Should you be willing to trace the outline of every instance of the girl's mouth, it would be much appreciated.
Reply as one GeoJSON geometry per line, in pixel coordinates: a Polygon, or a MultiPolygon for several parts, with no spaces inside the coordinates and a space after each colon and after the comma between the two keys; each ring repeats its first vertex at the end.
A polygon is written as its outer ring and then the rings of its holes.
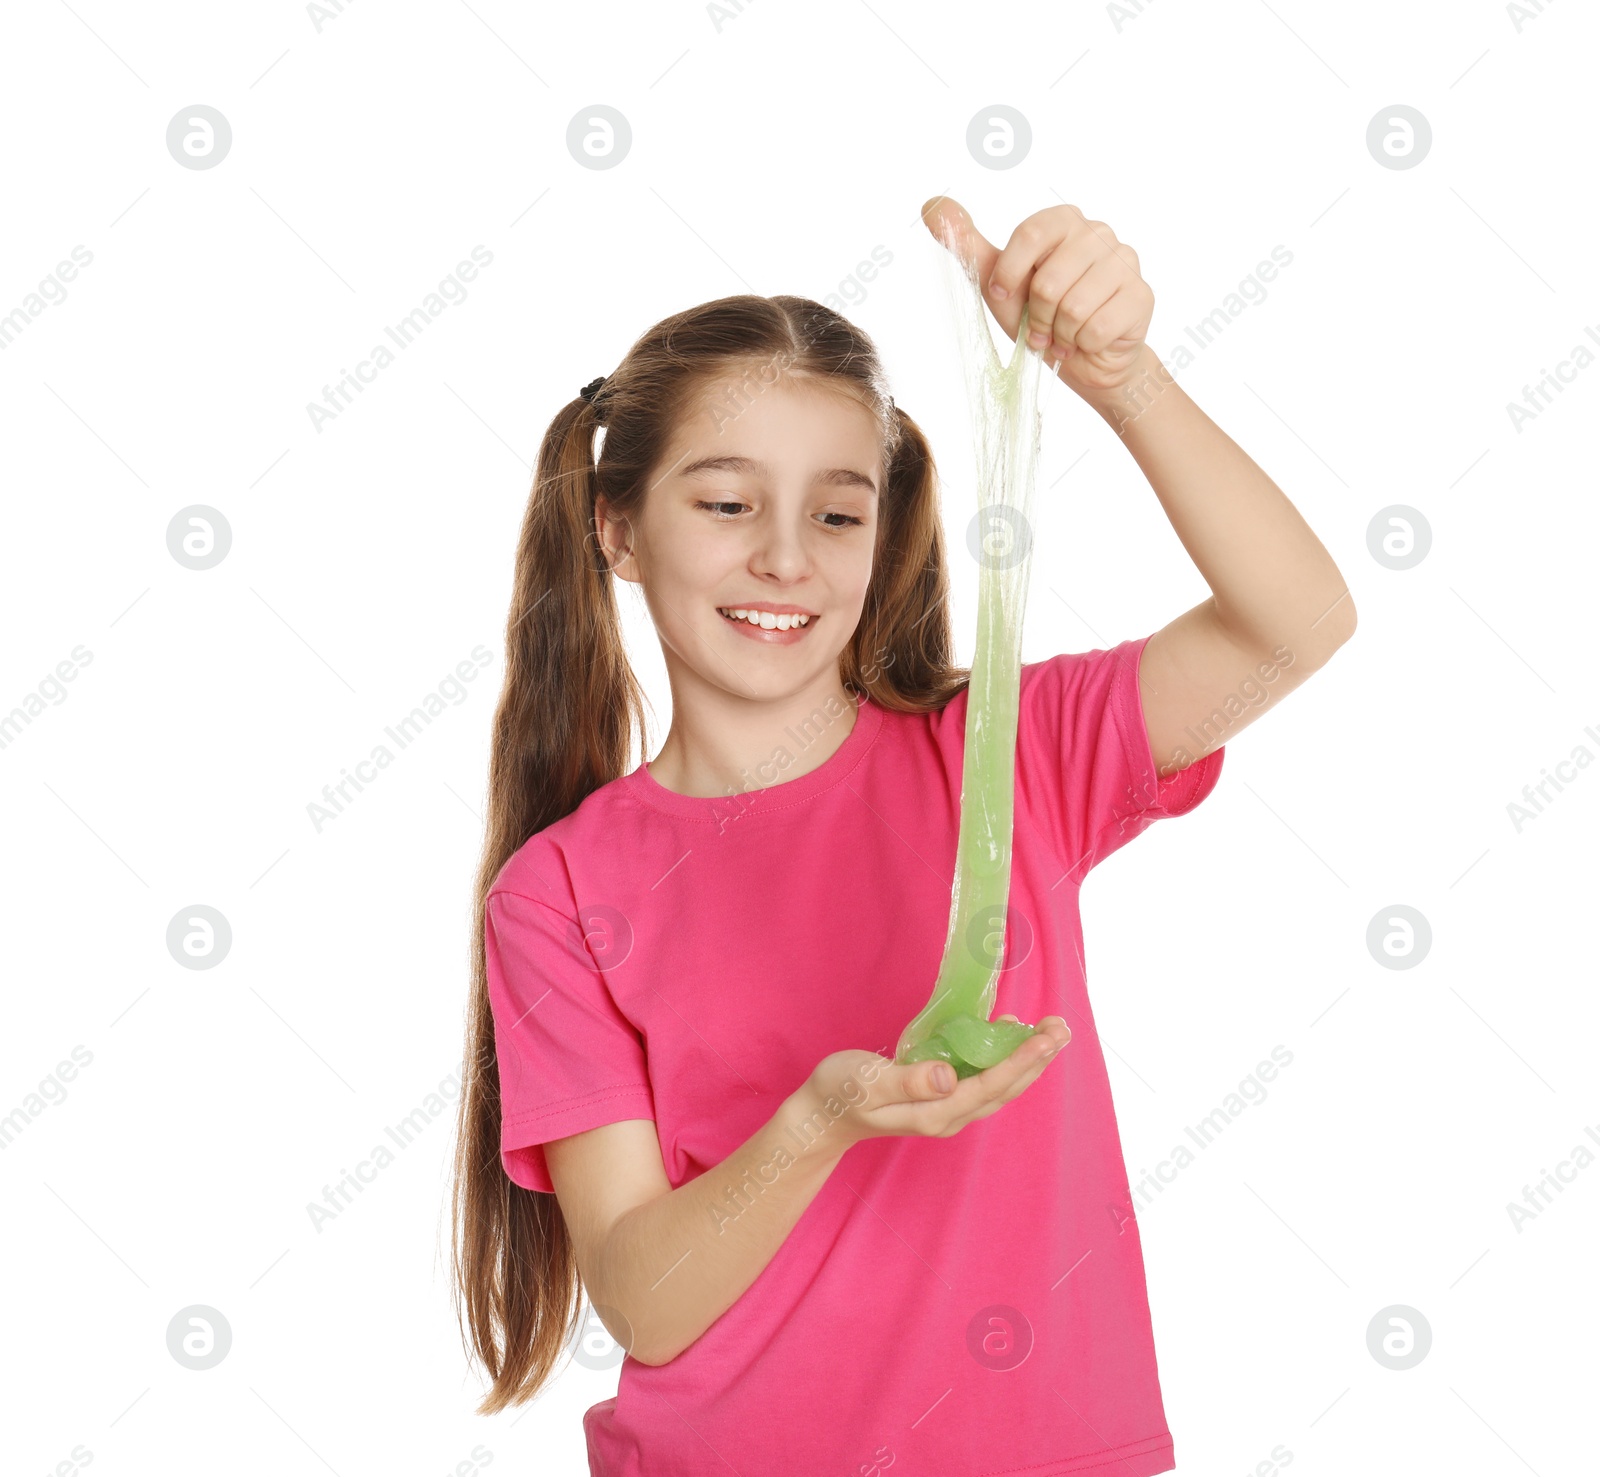
{"type": "Polygon", "coordinates": [[[804,615],[775,615],[771,612],[745,610],[741,607],[719,607],[718,612],[722,619],[748,638],[771,644],[787,645],[799,642],[821,617],[804,615]]]}

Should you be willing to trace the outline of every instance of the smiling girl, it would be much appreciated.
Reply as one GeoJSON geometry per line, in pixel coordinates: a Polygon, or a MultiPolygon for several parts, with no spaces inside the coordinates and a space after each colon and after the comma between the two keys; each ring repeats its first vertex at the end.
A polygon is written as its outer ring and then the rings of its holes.
{"type": "Polygon", "coordinates": [[[624,1352],[617,1392],[584,1415],[590,1473],[626,1477],[713,1473],[1050,1477],[1079,1471],[1146,1477],[1175,1465],[1156,1369],[1138,1231],[1084,973],[1077,890],[1088,871],[1154,821],[1191,811],[1216,785],[1228,739],[1324,665],[1356,625],[1344,578],[1284,494],[1176,385],[1144,342],[1154,300],[1131,249],[1070,205],[1029,216],[1000,250],[943,198],[924,208],[930,229],[974,262],[992,314],[1014,337],[1025,305],[1050,368],[1118,432],[1213,594],[1151,635],[1022,666],[1010,916],[998,1005],[1040,1028],[1003,1062],[959,1082],[944,1062],[892,1063],[898,1033],[926,1002],[945,939],[957,842],[968,672],[953,665],[937,475],[923,431],[892,401],[872,342],[837,313],[801,297],[732,296],[666,318],[556,415],[545,436],[519,545],[492,759],[455,1201],[455,1271],[471,1344],[492,1379],[482,1412],[526,1401],[547,1384],[583,1323],[585,1302],[624,1352]],[[638,585],[663,647],[672,723],[656,758],[629,768],[645,715],[614,602],[616,580],[638,585]]]}

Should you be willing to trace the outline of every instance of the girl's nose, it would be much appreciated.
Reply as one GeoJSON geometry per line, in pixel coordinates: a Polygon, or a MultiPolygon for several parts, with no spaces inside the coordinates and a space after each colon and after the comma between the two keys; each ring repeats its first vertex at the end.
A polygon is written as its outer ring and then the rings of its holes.
{"type": "Polygon", "coordinates": [[[795,579],[805,571],[808,558],[801,539],[795,531],[786,526],[763,529],[752,557],[751,566],[754,572],[787,581],[795,579]]]}

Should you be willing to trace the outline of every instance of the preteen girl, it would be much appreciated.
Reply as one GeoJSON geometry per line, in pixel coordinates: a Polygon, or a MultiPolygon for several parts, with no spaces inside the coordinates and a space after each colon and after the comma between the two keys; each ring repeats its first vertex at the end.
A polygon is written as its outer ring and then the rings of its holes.
{"type": "Polygon", "coordinates": [[[624,1350],[617,1392],[584,1416],[590,1472],[608,1477],[1050,1477],[1147,1477],[1175,1466],[1154,1354],[1139,1234],[1084,972],[1077,890],[1089,870],[1156,820],[1189,812],[1215,787],[1228,740],[1325,664],[1355,629],[1354,607],[1336,564],[1280,489],[1182,390],[1145,341],[1154,299],[1131,248],[1071,205],[1038,211],[995,248],[952,200],[926,206],[928,225],[973,261],[991,313],[1014,337],[1025,305],[1047,368],[1102,416],[1137,463],[1212,594],[1149,636],[1023,665],[1016,756],[1016,814],[1000,1013],[1040,1028],[1000,1064],[959,1081],[945,1062],[892,1063],[898,1033],[926,1003],[945,940],[957,838],[968,674],[953,663],[937,476],[925,434],[892,400],[872,342],[840,314],[800,297],[730,296],[667,317],[558,412],[545,434],[519,545],[492,755],[455,1207],[456,1276],[472,1346],[492,1379],[483,1412],[528,1400],[557,1372],[587,1316],[624,1350]],[[630,769],[645,714],[618,620],[616,582],[638,585],[661,642],[673,702],[660,753],[630,769]]]}

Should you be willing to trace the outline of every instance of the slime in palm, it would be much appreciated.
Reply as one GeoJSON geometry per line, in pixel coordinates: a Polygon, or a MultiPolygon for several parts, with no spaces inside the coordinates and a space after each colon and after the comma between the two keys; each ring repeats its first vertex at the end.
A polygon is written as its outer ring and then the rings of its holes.
{"type": "Polygon", "coordinates": [[[1002,964],[1011,868],[1022,623],[1030,560],[1031,532],[1028,517],[1039,445],[1038,400],[1042,355],[1026,346],[1028,315],[1024,308],[1008,365],[1002,367],[987,324],[974,266],[947,236],[942,256],[960,338],[978,460],[979,606],[976,643],[968,690],[957,855],[946,944],[930,1001],[903,1030],[893,1059],[898,1065],[937,1058],[949,1062],[963,1079],[1003,1060],[1036,1029],[1023,1023],[991,1020],[1002,964]]]}

